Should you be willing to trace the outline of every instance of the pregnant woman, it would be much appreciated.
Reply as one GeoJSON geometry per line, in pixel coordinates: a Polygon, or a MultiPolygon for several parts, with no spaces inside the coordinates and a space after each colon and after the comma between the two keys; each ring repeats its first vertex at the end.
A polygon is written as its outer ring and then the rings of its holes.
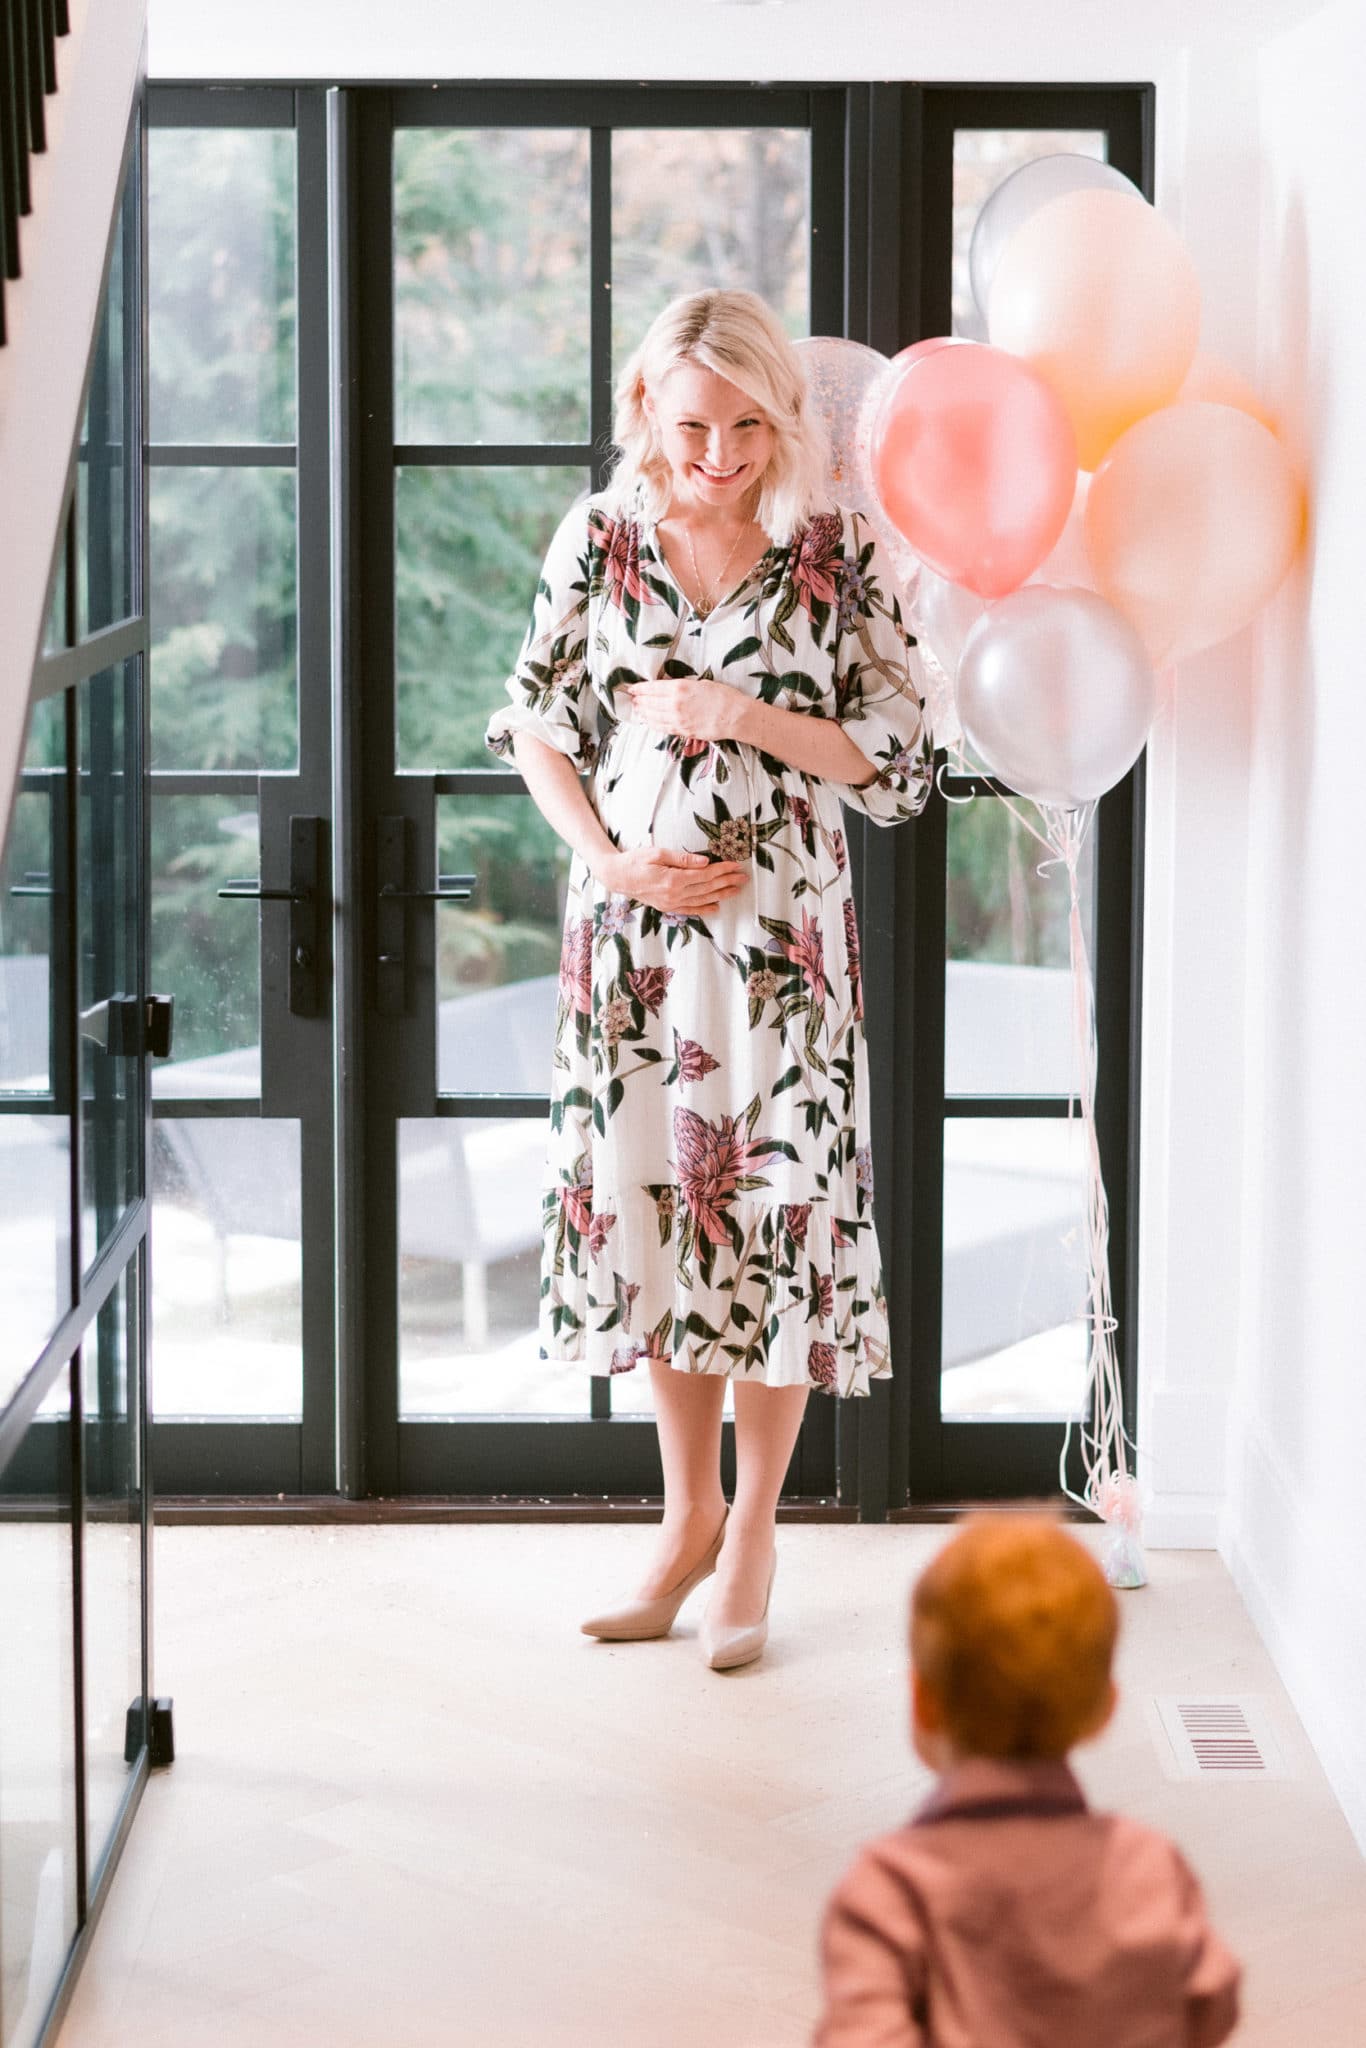
{"type": "Polygon", "coordinates": [[[664,1475],[665,1509],[656,1554],[632,1599],[581,1624],[587,1634],[618,1641],[664,1635],[695,1585],[717,1574],[700,1641],[713,1670],[752,1661],[766,1641],[778,1497],[811,1388],[852,1397],[891,1371],[874,1215],[858,938],[840,805],[892,825],[924,807],[933,771],[914,644],[903,627],[888,562],[862,519],[823,500],[823,451],[799,359],[769,309],[749,292],[713,291],[675,300],[655,321],[618,383],[615,433],[622,456],[608,489],[570,511],[551,544],[506,708],[489,723],[488,745],[514,760],[540,810],[572,849],[552,1083],[541,1294],[543,1348],[596,1374],[650,1374],[664,1475]],[[726,1380],[734,1391],[736,1487],[727,1513],[718,1463],[726,1380]]]}

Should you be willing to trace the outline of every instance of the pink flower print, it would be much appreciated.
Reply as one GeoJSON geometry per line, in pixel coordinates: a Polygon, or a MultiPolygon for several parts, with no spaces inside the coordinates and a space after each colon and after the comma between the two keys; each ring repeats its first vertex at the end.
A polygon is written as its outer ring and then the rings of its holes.
{"type": "Polygon", "coordinates": [[[783,1205],[782,1213],[785,1226],[797,1248],[801,1250],[805,1248],[811,1203],[783,1205]]]}
{"type": "Polygon", "coordinates": [[[601,1212],[592,1216],[589,1224],[588,1239],[590,1255],[596,1257],[602,1252],[608,1235],[617,1220],[615,1213],[601,1212]]]}
{"type": "Polygon", "coordinates": [[[574,1010],[583,1015],[591,1015],[591,969],[593,930],[591,919],[574,919],[566,924],[562,947],[559,982],[560,997],[574,1010]]]}
{"type": "Polygon", "coordinates": [[[790,813],[799,833],[804,837],[808,829],[811,817],[811,807],[804,798],[793,796],[789,802],[790,813]]]}
{"type": "Polygon", "coordinates": [[[592,1181],[588,1180],[575,1184],[563,1183],[560,1189],[560,1196],[569,1224],[580,1233],[588,1231],[591,1225],[592,1191],[592,1181]]]}
{"type": "Polygon", "coordinates": [[[843,831],[837,828],[832,832],[832,847],[837,873],[843,873],[847,865],[847,853],[843,831]]]}
{"type": "Polygon", "coordinates": [[[720,1067],[720,1062],[706,1051],[698,1042],[682,1038],[675,1027],[674,1034],[675,1056],[679,1070],[679,1081],[684,1084],[700,1081],[720,1067]]]}
{"type": "Polygon", "coordinates": [[[817,1388],[832,1388],[836,1381],[836,1349],[831,1343],[815,1342],[810,1345],[808,1356],[808,1377],[817,1388]]]}
{"type": "Polygon", "coordinates": [[[690,1110],[679,1107],[673,1114],[679,1185],[683,1198],[703,1235],[714,1245],[727,1242],[726,1219],[740,1180],[773,1157],[775,1148],[763,1140],[751,1141],[741,1136],[744,1118],[724,1116],[713,1124],[690,1110]]]}
{"type": "Polygon", "coordinates": [[[661,1006],[675,970],[660,966],[652,966],[629,971],[625,977],[627,985],[651,1015],[657,1015],[661,1006]]]}
{"type": "Polygon", "coordinates": [[[861,1020],[864,1016],[861,979],[861,964],[860,941],[854,904],[852,899],[845,899],[843,906],[843,913],[847,960],[853,1005],[852,1014],[855,1020],[861,1020]]]}
{"type": "Polygon", "coordinates": [[[645,594],[639,567],[639,529],[633,522],[607,519],[602,512],[595,510],[590,516],[588,529],[591,542],[601,551],[603,583],[608,600],[625,612],[628,602],[640,603],[645,594]]]}
{"type": "Polygon", "coordinates": [[[824,1003],[826,991],[823,954],[823,941],[818,921],[807,912],[802,911],[802,930],[795,939],[779,945],[784,958],[801,967],[803,977],[816,1003],[824,1003]]]}
{"type": "Polygon", "coordinates": [[[613,1376],[633,1371],[639,1359],[645,1355],[642,1346],[637,1343],[631,1343],[617,1348],[613,1351],[609,1366],[609,1375],[613,1376]]]}
{"type": "Polygon", "coordinates": [[[834,1301],[834,1289],[833,1274],[817,1275],[813,1299],[818,1318],[822,1322],[828,1322],[833,1315],[834,1301]]]}
{"type": "Polygon", "coordinates": [[[801,533],[792,567],[792,579],[800,601],[809,612],[815,603],[829,605],[835,602],[837,595],[837,572],[843,567],[841,522],[838,514],[826,513],[816,517],[801,533]]]}

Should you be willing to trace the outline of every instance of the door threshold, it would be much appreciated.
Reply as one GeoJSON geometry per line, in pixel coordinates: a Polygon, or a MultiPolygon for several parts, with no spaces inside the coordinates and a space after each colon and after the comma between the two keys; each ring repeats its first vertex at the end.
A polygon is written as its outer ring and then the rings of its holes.
{"type": "MultiPolygon", "coordinates": [[[[214,1525],[373,1524],[569,1522],[656,1522],[662,1511],[662,1499],[634,1496],[624,1498],[567,1496],[419,1497],[352,1499],[326,1495],[273,1497],[157,1497],[153,1515],[158,1526],[214,1525]]],[[[824,1499],[781,1503],[778,1512],[779,1522],[855,1523],[858,1510],[824,1499]]]]}

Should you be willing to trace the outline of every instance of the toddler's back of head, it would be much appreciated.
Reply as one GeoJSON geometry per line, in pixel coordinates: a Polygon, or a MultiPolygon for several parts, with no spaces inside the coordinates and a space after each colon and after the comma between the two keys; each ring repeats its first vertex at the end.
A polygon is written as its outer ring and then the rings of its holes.
{"type": "Polygon", "coordinates": [[[945,1731],[962,1755],[1017,1759],[1060,1758],[1103,1720],[1111,1696],[1110,1672],[1119,1619],[1115,1599],[1092,1555],[1058,1524],[1041,1516],[1012,1515],[968,1522],[921,1574],[911,1600],[911,1652],[916,1671],[938,1700],[945,1731]]]}

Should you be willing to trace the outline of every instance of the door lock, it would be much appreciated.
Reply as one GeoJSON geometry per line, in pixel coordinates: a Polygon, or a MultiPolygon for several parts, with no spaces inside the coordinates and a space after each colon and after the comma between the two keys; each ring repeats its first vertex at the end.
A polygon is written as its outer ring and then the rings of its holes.
{"type": "Polygon", "coordinates": [[[263,888],[257,878],[230,881],[216,892],[221,899],[289,903],[289,1008],[292,1015],[311,1018],[321,1014],[323,999],[318,959],[320,914],[324,871],[324,819],[314,816],[291,816],[289,887],[263,888]]]}

